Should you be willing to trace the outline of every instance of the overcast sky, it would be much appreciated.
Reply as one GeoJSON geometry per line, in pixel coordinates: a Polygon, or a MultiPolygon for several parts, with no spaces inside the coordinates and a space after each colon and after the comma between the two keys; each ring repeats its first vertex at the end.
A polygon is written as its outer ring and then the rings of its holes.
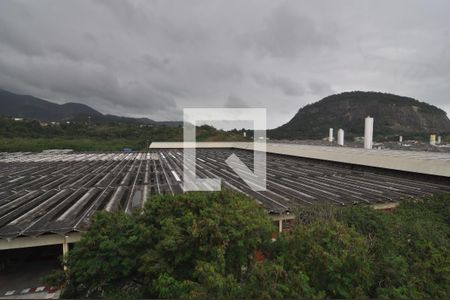
{"type": "Polygon", "coordinates": [[[182,120],[181,111],[183,107],[267,107],[269,127],[279,126],[290,119],[300,107],[334,93],[355,90],[368,90],[389,92],[412,97],[434,104],[450,112],[450,1],[426,0],[368,1],[364,0],[294,1],[257,0],[151,1],[74,1],[28,1],[0,0],[0,87],[14,92],[30,94],[57,102],[78,102],[87,104],[104,113],[131,116],[143,116],[158,120],[182,120]]]}

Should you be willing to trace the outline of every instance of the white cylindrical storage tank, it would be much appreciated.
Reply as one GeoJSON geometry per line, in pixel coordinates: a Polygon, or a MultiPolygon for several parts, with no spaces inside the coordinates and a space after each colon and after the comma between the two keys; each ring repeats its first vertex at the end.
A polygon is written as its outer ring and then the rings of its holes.
{"type": "Polygon", "coordinates": [[[399,142],[402,143],[403,141],[403,136],[399,136],[399,142]]]}
{"type": "Polygon", "coordinates": [[[365,128],[364,143],[364,147],[365,149],[369,149],[371,150],[373,146],[373,133],[374,119],[370,117],[367,117],[365,120],[365,128]]]}
{"type": "Polygon", "coordinates": [[[436,136],[437,135],[434,134],[430,135],[430,143],[431,145],[435,145],[436,143],[436,136]]]}
{"type": "Polygon", "coordinates": [[[439,136],[437,138],[437,143],[440,144],[442,143],[442,138],[443,137],[439,136]]]}
{"type": "Polygon", "coordinates": [[[339,129],[338,132],[338,138],[337,136],[338,141],[338,145],[343,146],[344,146],[344,131],[343,129],[339,129]]]}
{"type": "Polygon", "coordinates": [[[330,128],[329,131],[329,135],[328,140],[329,142],[333,142],[334,139],[333,134],[333,128],[330,128]]]}

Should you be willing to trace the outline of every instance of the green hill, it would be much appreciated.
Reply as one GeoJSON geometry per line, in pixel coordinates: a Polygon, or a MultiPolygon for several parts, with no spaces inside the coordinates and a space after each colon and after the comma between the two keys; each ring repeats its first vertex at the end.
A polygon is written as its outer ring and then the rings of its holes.
{"type": "Polygon", "coordinates": [[[412,136],[423,136],[433,133],[450,133],[450,121],[444,111],[432,105],[410,98],[386,93],[353,91],[329,96],[317,102],[301,108],[295,116],[287,123],[268,132],[268,136],[274,139],[320,139],[327,136],[329,128],[344,129],[348,138],[364,135],[364,117],[371,116],[375,118],[374,135],[378,138],[386,138],[397,135],[412,136]]]}
{"type": "Polygon", "coordinates": [[[178,126],[182,122],[157,122],[147,118],[135,118],[103,114],[87,105],[78,103],[72,103],[58,104],[32,96],[15,94],[5,90],[0,89],[0,116],[22,118],[47,122],[78,121],[89,120],[97,122],[131,123],[144,124],[153,124],[173,126],[178,126]]]}

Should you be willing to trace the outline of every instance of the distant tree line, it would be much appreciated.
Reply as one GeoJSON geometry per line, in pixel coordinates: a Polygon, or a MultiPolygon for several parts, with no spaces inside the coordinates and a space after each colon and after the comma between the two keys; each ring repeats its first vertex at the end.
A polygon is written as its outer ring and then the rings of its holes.
{"type": "Polygon", "coordinates": [[[367,206],[340,208],[333,206],[312,206],[299,210],[291,230],[274,237],[276,228],[265,211],[245,195],[228,191],[213,193],[190,193],[174,196],[159,196],[150,198],[143,211],[130,215],[119,213],[98,213],[88,231],[64,260],[68,269],[66,273],[60,271],[47,278],[47,283],[62,285],[65,298],[300,298],[392,298],[401,299],[434,298],[450,298],[450,196],[443,196],[422,200],[403,202],[392,212],[377,211],[367,206]]]}
{"type": "MultiPolygon", "coordinates": [[[[182,125],[168,126],[170,125],[154,125],[131,123],[109,122],[101,122],[75,121],[56,123],[44,123],[34,120],[29,120],[15,121],[10,118],[0,118],[0,151],[40,151],[45,149],[56,148],[56,149],[67,148],[73,149],[79,151],[117,151],[125,147],[127,147],[137,150],[145,149],[149,142],[156,141],[182,141],[183,137],[183,130],[182,125]]],[[[197,141],[210,141],[245,140],[239,132],[228,132],[216,129],[210,126],[205,125],[197,128],[197,141]]]]}

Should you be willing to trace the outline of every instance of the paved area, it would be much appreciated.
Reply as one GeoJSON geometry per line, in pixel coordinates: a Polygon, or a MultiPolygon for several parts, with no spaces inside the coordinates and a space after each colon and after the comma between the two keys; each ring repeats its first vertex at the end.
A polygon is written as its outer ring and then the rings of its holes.
{"type": "Polygon", "coordinates": [[[49,289],[43,286],[35,288],[29,288],[19,291],[14,291],[16,290],[5,292],[4,296],[0,296],[0,299],[59,299],[61,291],[49,289]],[[43,291],[41,293],[41,290],[45,290],[43,291]]]}
{"type": "Polygon", "coordinates": [[[9,250],[0,252],[2,264],[0,272],[0,298],[27,299],[43,299],[56,296],[54,288],[43,285],[42,278],[49,274],[54,270],[59,269],[60,265],[57,257],[60,253],[60,247],[38,247],[36,248],[31,248],[15,250],[9,250]]]}

